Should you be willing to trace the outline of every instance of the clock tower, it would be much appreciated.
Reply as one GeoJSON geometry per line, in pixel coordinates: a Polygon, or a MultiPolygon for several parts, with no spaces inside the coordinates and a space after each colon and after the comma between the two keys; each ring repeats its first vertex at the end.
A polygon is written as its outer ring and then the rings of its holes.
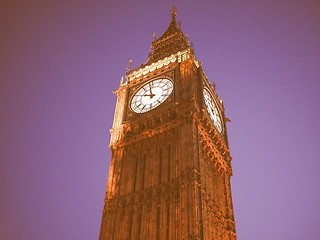
{"type": "Polygon", "coordinates": [[[171,9],[171,21],[169,27],[157,40],[154,36],[147,62],[136,69],[127,69],[126,81],[121,80],[119,89],[115,92],[117,96],[117,101],[111,133],[110,147],[112,154],[109,172],[99,240],[212,240],[236,240],[236,235],[230,183],[232,172],[228,141],[224,106],[215,89],[215,84],[210,82],[202,69],[202,65],[195,57],[192,45],[182,31],[176,21],[176,8],[171,9]]]}

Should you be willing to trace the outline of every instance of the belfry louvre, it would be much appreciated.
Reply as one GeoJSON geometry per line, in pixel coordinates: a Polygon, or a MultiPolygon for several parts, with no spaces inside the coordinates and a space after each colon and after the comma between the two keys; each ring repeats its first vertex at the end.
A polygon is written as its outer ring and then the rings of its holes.
{"type": "Polygon", "coordinates": [[[162,239],[173,240],[235,240],[236,236],[230,182],[232,172],[227,135],[225,111],[223,101],[219,99],[214,83],[210,83],[194,53],[192,44],[182,32],[180,25],[176,21],[176,8],[171,9],[171,22],[166,31],[158,38],[154,36],[147,62],[136,69],[128,68],[125,81],[121,80],[117,95],[117,101],[111,133],[110,148],[112,153],[99,240],[158,240],[162,239]]]}

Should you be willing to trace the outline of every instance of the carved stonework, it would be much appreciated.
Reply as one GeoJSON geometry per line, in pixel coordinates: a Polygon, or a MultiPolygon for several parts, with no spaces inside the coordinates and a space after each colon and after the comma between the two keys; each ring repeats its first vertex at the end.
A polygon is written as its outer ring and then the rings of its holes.
{"type": "MultiPolygon", "coordinates": [[[[201,63],[196,60],[189,39],[182,32],[175,19],[177,11],[172,8],[171,22],[166,32],[157,39],[155,34],[152,44],[148,62],[135,69],[131,70],[131,60],[126,76],[127,82],[120,81],[120,87],[116,92],[117,102],[111,134],[110,147],[112,153],[99,240],[131,239],[178,240],[186,239],[201,240],[213,239],[226,240],[235,240],[236,236],[230,184],[230,179],[232,175],[231,160],[228,143],[223,103],[218,97],[214,84],[210,83],[202,68],[201,63]],[[172,92],[167,94],[165,99],[155,107],[141,113],[133,111],[130,106],[131,100],[141,87],[145,87],[156,79],[168,79],[167,84],[163,85],[162,91],[172,86],[172,92]],[[214,100],[221,120],[223,132],[218,130],[209,115],[204,102],[203,88],[207,88],[214,100]]],[[[142,95],[151,101],[155,94],[149,87],[142,95]]]]}

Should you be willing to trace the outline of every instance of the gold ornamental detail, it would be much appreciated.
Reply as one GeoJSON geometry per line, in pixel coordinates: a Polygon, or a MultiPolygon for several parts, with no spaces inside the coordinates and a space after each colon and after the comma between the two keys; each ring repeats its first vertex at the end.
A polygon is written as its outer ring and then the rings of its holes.
{"type": "Polygon", "coordinates": [[[160,60],[156,62],[134,71],[126,76],[129,82],[130,81],[141,76],[150,73],[148,72],[152,72],[155,70],[164,67],[162,66],[166,66],[169,64],[177,61],[179,63],[189,58],[190,58],[190,54],[188,50],[183,51],[179,52],[178,52],[170,56],[160,60]]]}

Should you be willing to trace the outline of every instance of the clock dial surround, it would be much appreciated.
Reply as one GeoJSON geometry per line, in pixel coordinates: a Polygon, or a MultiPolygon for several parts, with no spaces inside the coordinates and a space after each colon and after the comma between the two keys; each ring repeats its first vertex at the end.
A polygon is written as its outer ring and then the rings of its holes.
{"type": "Polygon", "coordinates": [[[205,87],[203,90],[204,101],[208,112],[210,117],[213,122],[215,127],[219,133],[222,133],[222,122],[220,117],[219,112],[213,99],[211,95],[207,89],[205,87]]]}
{"type": "Polygon", "coordinates": [[[145,84],[136,91],[133,96],[130,102],[130,106],[132,111],[136,113],[144,113],[149,111],[157,107],[165,101],[171,94],[173,90],[173,82],[167,78],[161,78],[159,79],[153,80],[145,84]]]}

